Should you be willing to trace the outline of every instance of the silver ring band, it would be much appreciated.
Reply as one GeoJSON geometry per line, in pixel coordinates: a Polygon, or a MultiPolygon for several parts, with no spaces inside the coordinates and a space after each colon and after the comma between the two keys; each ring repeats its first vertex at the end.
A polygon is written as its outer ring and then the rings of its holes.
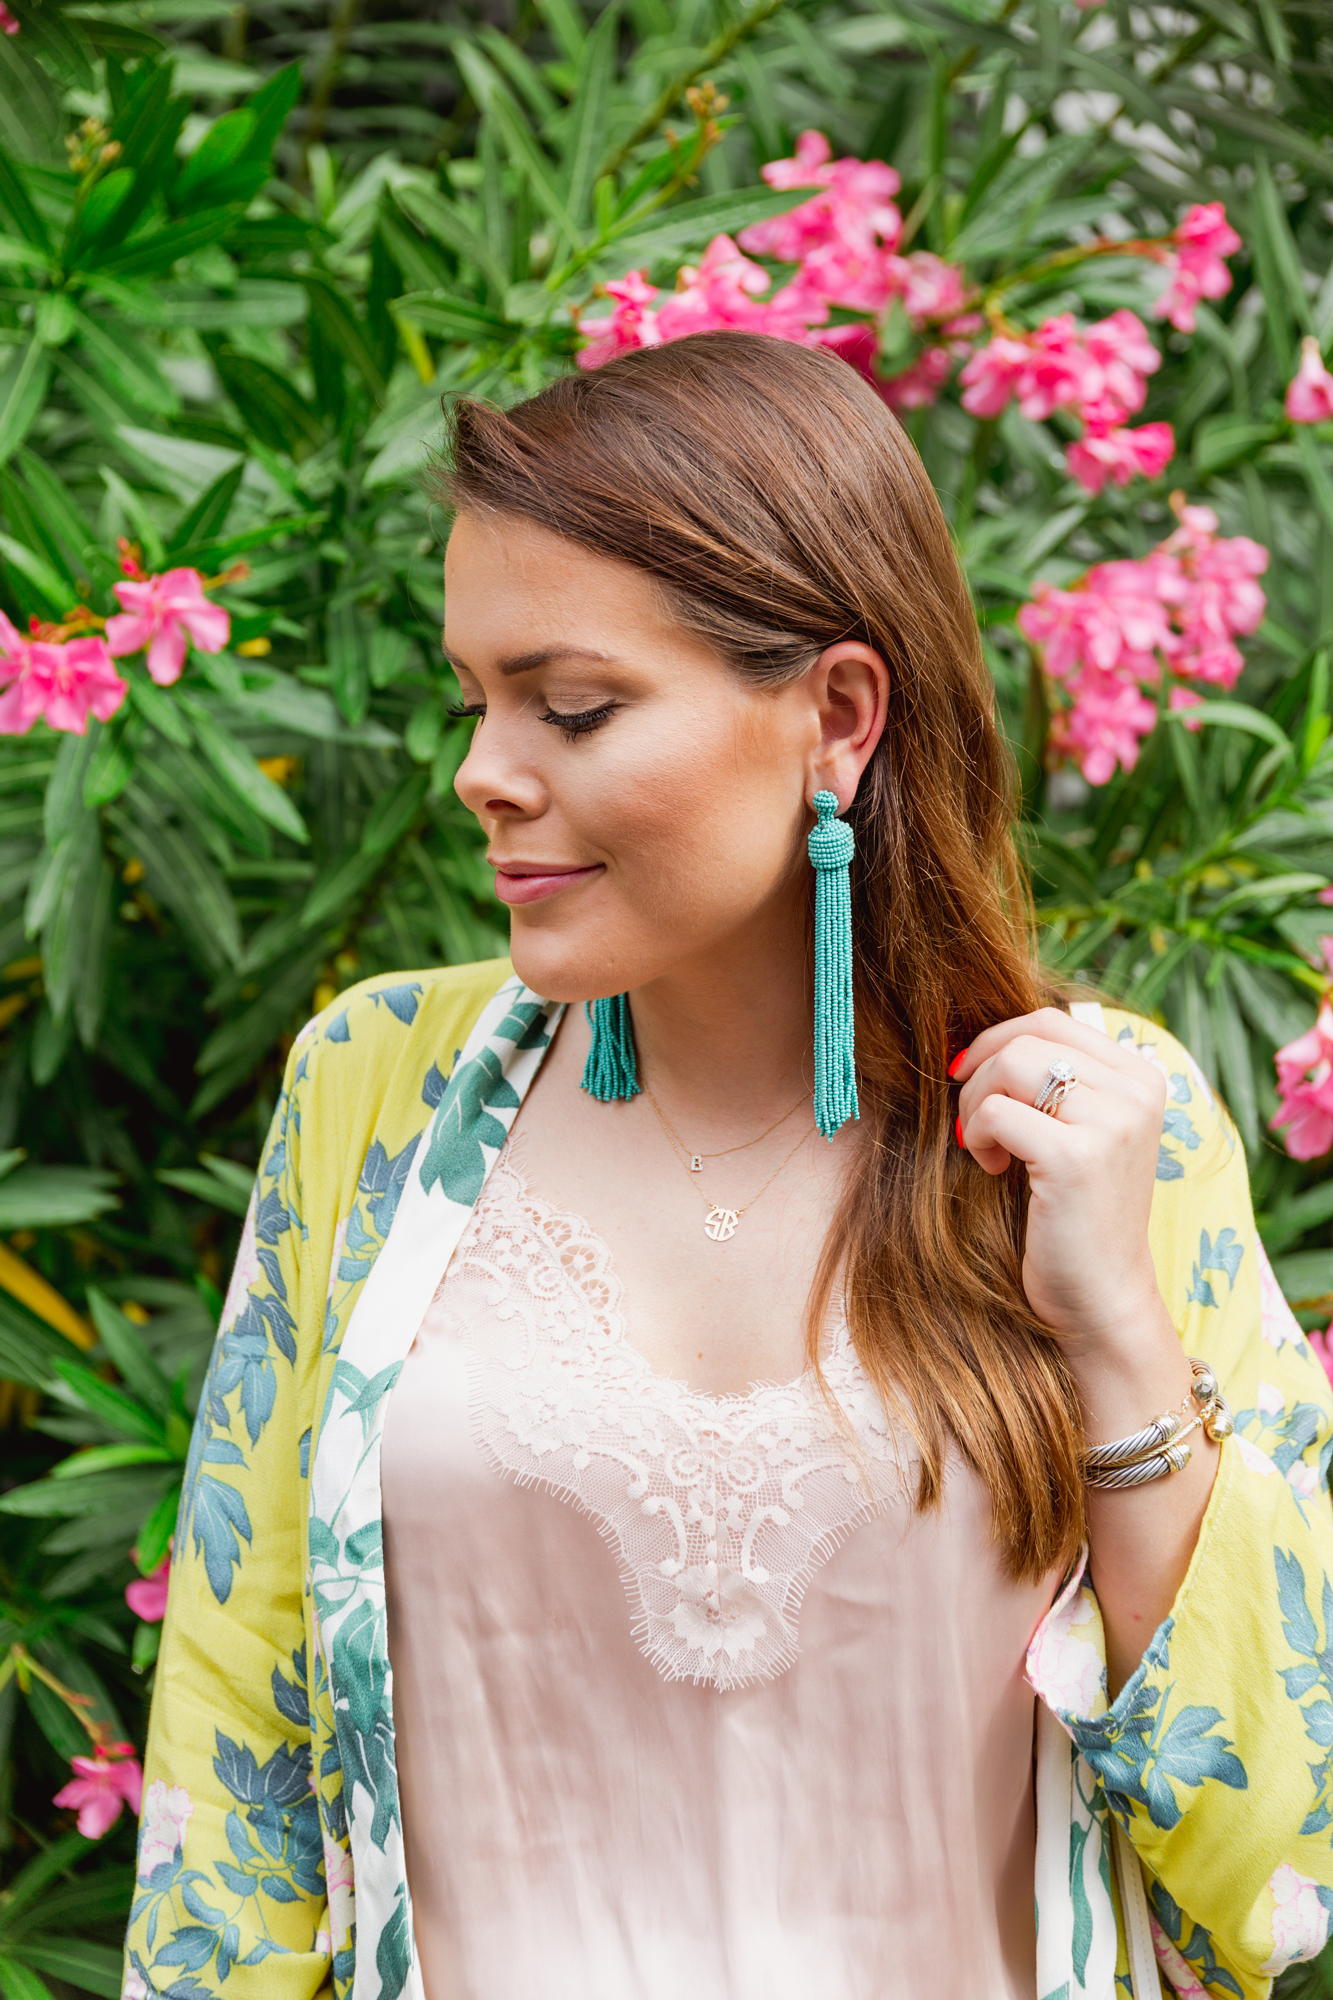
{"type": "Polygon", "coordinates": [[[1056,1116],[1060,1106],[1073,1090],[1079,1086],[1079,1080],[1071,1064],[1063,1059],[1057,1059],[1050,1066],[1035,1100],[1034,1108],[1048,1115],[1056,1116]]]}

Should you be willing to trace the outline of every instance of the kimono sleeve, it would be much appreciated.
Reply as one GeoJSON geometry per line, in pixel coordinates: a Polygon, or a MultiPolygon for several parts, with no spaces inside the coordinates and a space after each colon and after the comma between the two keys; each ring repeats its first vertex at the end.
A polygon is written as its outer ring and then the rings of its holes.
{"type": "Polygon", "coordinates": [[[181,1995],[181,2000],[305,2000],[330,1989],[324,1857],[311,1765],[303,1599],[305,1476],[314,1362],[297,1336],[301,1286],[300,1081],[305,1066],[298,1043],[267,1141],[197,1416],[184,1481],[149,1733],[134,1901],[127,1939],[125,1997],[181,1995]]]}
{"type": "Polygon", "coordinates": [[[1080,1575],[1067,1588],[1035,1636],[1027,1667],[1032,1684],[1068,1730],[1143,1863],[1159,1962],[1180,1992],[1262,1997],[1288,1964],[1316,1956],[1329,1938],[1333,1898],[1333,1526],[1326,1481],[1333,1436],[1333,1401],[1323,1369],[1281,1296],[1254,1228],[1243,1148],[1200,1071],[1179,1044],[1147,1022],[1110,1013],[1107,1029],[1167,1072],[1169,1093],[1150,1234],[1159,1282],[1187,1351],[1212,1363],[1235,1415],[1192,1561],[1175,1602],[1116,1701],[1108,1706],[1102,1624],[1094,1593],[1080,1575]]]}

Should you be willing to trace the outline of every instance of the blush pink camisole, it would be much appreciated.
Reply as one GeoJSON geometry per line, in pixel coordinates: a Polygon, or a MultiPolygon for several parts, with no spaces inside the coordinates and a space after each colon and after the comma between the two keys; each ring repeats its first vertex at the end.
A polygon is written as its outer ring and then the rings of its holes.
{"type": "Polygon", "coordinates": [[[404,1366],[387,1416],[382,1472],[397,1761],[416,1939],[427,2000],[1033,2000],[1034,1697],[1023,1677],[1024,1652],[1055,1588],[1006,1581],[990,1544],[985,1491],[962,1463],[952,1463],[940,1512],[914,1518],[883,1411],[841,1326],[824,1361],[841,1425],[808,1378],[716,1399],[653,1372],[632,1347],[625,1302],[606,1247],[582,1221],[529,1191],[508,1153],[496,1165],[404,1366]]]}

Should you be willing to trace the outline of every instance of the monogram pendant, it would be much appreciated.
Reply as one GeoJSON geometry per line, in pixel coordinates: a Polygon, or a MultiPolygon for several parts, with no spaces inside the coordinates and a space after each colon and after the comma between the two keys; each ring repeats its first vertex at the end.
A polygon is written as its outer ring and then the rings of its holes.
{"type": "Polygon", "coordinates": [[[690,1171],[693,1173],[699,1173],[703,1171],[704,1163],[703,1155],[693,1154],[690,1159],[690,1171]]]}
{"type": "Polygon", "coordinates": [[[724,1241],[730,1239],[735,1232],[739,1219],[739,1213],[714,1204],[704,1222],[705,1234],[714,1241],[724,1241]]]}

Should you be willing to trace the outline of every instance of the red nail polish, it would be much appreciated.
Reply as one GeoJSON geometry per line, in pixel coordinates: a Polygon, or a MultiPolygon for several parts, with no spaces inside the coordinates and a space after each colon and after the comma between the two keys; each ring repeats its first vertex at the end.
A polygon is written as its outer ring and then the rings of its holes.
{"type": "Polygon", "coordinates": [[[964,1144],[961,1122],[961,1118],[960,1116],[955,1119],[955,1133],[957,1142],[961,1148],[964,1144]]]}
{"type": "Polygon", "coordinates": [[[953,1059],[949,1065],[947,1073],[950,1078],[954,1078],[965,1060],[969,1050],[965,1046],[953,1059]]]}

